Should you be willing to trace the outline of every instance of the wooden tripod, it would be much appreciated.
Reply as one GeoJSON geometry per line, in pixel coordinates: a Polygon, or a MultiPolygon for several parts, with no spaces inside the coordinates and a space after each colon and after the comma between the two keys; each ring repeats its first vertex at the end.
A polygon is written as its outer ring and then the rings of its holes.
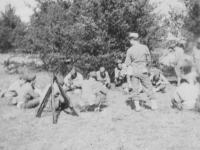
{"type": "MultiPolygon", "coordinates": [[[[57,77],[52,73],[51,81],[51,85],[48,90],[37,112],[36,117],[41,117],[42,111],[43,113],[43,110],[47,104],[49,100],[49,99],[51,95],[51,104],[53,119],[53,124],[56,124],[57,122],[56,112],[55,107],[54,90],[53,86],[55,81],[58,86],[60,91],[60,92],[63,97],[65,102],[64,101],[65,105],[65,109],[67,106],[67,108],[69,107],[72,111],[74,115],[79,116],[78,112],[75,109],[71,102],[69,96],[68,98],[64,91],[62,87],[58,82],[57,77]]],[[[63,107],[62,109],[64,109],[63,107]]]]}

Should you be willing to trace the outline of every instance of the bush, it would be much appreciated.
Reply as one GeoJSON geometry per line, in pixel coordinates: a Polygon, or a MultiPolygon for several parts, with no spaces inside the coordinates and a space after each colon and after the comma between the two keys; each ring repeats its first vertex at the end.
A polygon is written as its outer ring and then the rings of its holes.
{"type": "Polygon", "coordinates": [[[25,24],[21,22],[20,18],[15,14],[15,8],[10,5],[7,5],[5,11],[6,12],[1,12],[0,23],[0,52],[6,53],[4,52],[11,52],[13,49],[18,48],[22,45],[24,38],[24,37],[26,33],[26,26],[25,24]]]}

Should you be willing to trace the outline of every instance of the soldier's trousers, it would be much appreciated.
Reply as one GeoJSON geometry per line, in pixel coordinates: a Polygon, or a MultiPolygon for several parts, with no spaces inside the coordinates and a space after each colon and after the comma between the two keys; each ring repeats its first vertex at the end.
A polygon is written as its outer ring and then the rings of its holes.
{"type": "Polygon", "coordinates": [[[147,95],[147,96],[149,99],[150,100],[155,100],[155,96],[153,91],[153,87],[149,77],[148,74],[143,72],[143,70],[144,68],[133,67],[133,76],[131,77],[131,81],[133,86],[132,95],[133,100],[136,101],[140,100],[139,93],[140,95],[140,91],[138,90],[140,87],[140,82],[141,82],[143,90],[147,95]]]}
{"type": "Polygon", "coordinates": [[[32,100],[30,100],[27,102],[26,102],[20,106],[22,107],[20,108],[34,108],[38,106],[40,102],[40,98],[36,98],[32,100]]]}

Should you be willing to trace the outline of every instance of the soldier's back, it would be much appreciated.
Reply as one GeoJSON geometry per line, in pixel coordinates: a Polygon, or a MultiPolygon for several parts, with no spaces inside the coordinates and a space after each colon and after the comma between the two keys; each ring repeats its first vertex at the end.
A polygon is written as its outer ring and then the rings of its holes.
{"type": "Polygon", "coordinates": [[[134,63],[141,62],[146,62],[146,54],[149,54],[149,50],[147,46],[142,44],[136,44],[129,48],[127,52],[128,54],[131,58],[132,62],[136,62],[134,63]]]}
{"type": "Polygon", "coordinates": [[[27,98],[29,91],[33,89],[30,83],[24,83],[26,84],[22,85],[21,90],[20,88],[19,93],[17,98],[17,102],[25,102],[26,101],[28,97],[27,98]]]}

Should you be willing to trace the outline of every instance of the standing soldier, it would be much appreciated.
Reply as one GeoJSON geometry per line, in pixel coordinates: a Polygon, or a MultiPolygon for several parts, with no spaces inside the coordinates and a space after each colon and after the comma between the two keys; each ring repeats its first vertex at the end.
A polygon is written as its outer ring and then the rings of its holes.
{"type": "Polygon", "coordinates": [[[195,47],[193,49],[193,57],[194,65],[198,74],[200,75],[200,36],[197,41],[197,43],[195,47]]]}
{"type": "Polygon", "coordinates": [[[181,77],[181,69],[184,64],[184,58],[185,60],[184,55],[185,57],[184,52],[184,51],[182,47],[177,46],[177,44],[173,43],[170,45],[170,50],[171,48],[172,52],[174,52],[175,56],[174,66],[174,70],[176,74],[177,78],[177,83],[178,87],[180,85],[181,77]]]}
{"type": "Polygon", "coordinates": [[[131,65],[133,69],[133,73],[131,79],[130,79],[132,83],[133,87],[133,91],[132,89],[133,94],[133,98],[136,109],[136,111],[141,111],[141,108],[139,104],[140,97],[139,96],[139,90],[140,81],[143,87],[143,90],[151,101],[151,108],[152,110],[156,110],[158,107],[155,98],[152,85],[149,77],[148,74],[147,64],[150,63],[151,59],[150,53],[148,47],[139,43],[138,39],[139,35],[136,33],[130,33],[129,38],[130,38],[130,42],[132,46],[128,49],[126,56],[125,64],[128,66],[130,66],[131,65]]]}

